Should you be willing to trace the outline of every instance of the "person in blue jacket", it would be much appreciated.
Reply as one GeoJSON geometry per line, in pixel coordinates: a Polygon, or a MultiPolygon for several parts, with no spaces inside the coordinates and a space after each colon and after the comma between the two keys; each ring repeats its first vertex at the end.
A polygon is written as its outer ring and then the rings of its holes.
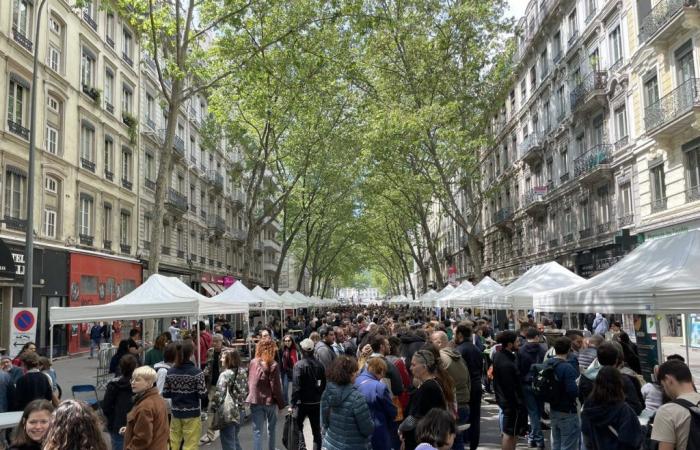
{"type": "Polygon", "coordinates": [[[573,363],[568,359],[571,348],[571,340],[566,337],[560,337],[554,342],[555,356],[547,360],[545,364],[552,366],[554,370],[556,395],[550,402],[550,414],[552,434],[552,450],[578,450],[580,446],[580,423],[577,411],[577,402],[578,392],[577,379],[579,375],[578,362],[573,363]]]}
{"type": "Polygon", "coordinates": [[[373,449],[392,449],[389,424],[395,419],[398,410],[392,401],[390,392],[386,384],[380,380],[386,378],[387,364],[380,358],[371,358],[368,361],[366,370],[362,371],[355,381],[355,386],[366,399],[374,424],[374,431],[372,435],[372,445],[373,449]]]}
{"type": "Polygon", "coordinates": [[[326,376],[328,383],[321,399],[322,448],[326,450],[364,450],[368,447],[374,426],[368,405],[364,397],[353,384],[358,371],[357,361],[353,358],[345,356],[339,356],[332,361],[327,371],[326,376]]]}

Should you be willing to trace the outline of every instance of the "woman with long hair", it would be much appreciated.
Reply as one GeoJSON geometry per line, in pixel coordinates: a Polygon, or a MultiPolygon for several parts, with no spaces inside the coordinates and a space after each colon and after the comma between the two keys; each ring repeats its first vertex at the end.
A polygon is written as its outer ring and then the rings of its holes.
{"type": "Polygon", "coordinates": [[[228,350],[223,352],[220,359],[223,370],[219,376],[216,385],[217,391],[214,397],[214,408],[220,407],[223,403],[228,392],[230,392],[238,409],[237,412],[239,419],[223,427],[220,432],[222,450],[241,450],[241,444],[238,436],[243,416],[243,407],[248,391],[248,370],[242,367],[240,353],[236,350],[228,350]]]}
{"type": "Polygon", "coordinates": [[[289,401],[288,393],[289,385],[293,378],[293,369],[300,357],[300,355],[295,342],[291,335],[288,334],[284,336],[282,341],[283,345],[281,353],[281,373],[283,397],[286,403],[289,401]]]}
{"type": "Polygon", "coordinates": [[[581,416],[581,429],[585,446],[589,450],[635,450],[640,448],[643,436],[637,416],[630,406],[626,403],[622,375],[617,368],[610,366],[603,366],[598,373],[592,392],[584,404],[581,416]]]}
{"type": "Polygon", "coordinates": [[[158,363],[164,361],[164,350],[169,340],[168,335],[162,332],[156,339],[152,348],[151,348],[145,353],[145,357],[144,364],[153,367],[158,363]]]}
{"type": "Polygon", "coordinates": [[[431,343],[424,345],[423,349],[432,352],[435,359],[438,364],[435,373],[436,378],[443,390],[445,399],[449,409],[454,409],[456,412],[456,400],[455,387],[451,377],[447,371],[440,362],[441,362],[440,352],[438,348],[431,343]]]}
{"type": "Polygon", "coordinates": [[[28,404],[24,410],[22,417],[14,433],[15,436],[8,450],[41,450],[43,442],[50,425],[51,415],[54,410],[53,404],[46,400],[34,400],[28,404]]]}
{"type": "Polygon", "coordinates": [[[456,435],[456,425],[454,417],[451,413],[443,409],[435,408],[429,411],[418,423],[416,429],[416,437],[419,444],[415,450],[447,450],[452,449],[456,435]]]}
{"type": "Polygon", "coordinates": [[[326,374],[327,384],[321,398],[320,412],[322,428],[324,432],[322,446],[323,450],[354,450],[367,448],[374,429],[374,425],[368,404],[365,398],[354,385],[358,370],[357,361],[353,358],[342,355],[333,360],[326,374]]]}
{"type": "Polygon", "coordinates": [[[62,402],[53,413],[52,420],[44,442],[43,450],[107,450],[108,446],[103,437],[98,417],[92,408],[83,402],[70,399],[62,402]]]}
{"type": "Polygon", "coordinates": [[[264,425],[267,424],[268,440],[268,450],[275,450],[276,437],[275,433],[277,414],[276,408],[282,409],[286,404],[282,393],[280,369],[276,361],[277,351],[276,343],[270,339],[259,341],[256,347],[255,358],[249,363],[248,392],[246,402],[251,404],[251,414],[253,426],[253,450],[263,450],[262,435],[264,425]]]}

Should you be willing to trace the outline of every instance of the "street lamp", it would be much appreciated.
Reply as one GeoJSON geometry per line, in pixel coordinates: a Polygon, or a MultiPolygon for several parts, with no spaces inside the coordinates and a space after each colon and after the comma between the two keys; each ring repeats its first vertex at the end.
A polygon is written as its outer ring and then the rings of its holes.
{"type": "Polygon", "coordinates": [[[30,104],[31,111],[30,116],[29,160],[28,169],[27,204],[27,218],[26,223],[25,246],[24,304],[28,307],[32,307],[33,300],[32,296],[33,290],[33,234],[34,184],[35,162],[36,128],[36,102],[39,42],[41,25],[41,16],[46,0],[42,0],[37,11],[37,19],[35,33],[33,60],[33,65],[30,104]]]}

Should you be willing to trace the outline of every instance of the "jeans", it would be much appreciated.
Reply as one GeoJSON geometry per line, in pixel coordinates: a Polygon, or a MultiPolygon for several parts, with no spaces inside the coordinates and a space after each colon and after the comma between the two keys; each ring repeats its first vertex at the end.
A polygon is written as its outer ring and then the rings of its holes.
{"type": "Polygon", "coordinates": [[[124,439],[123,435],[114,432],[110,432],[111,444],[111,446],[112,450],[123,450],[124,439]]]}
{"type": "Polygon", "coordinates": [[[292,382],[292,377],[288,375],[284,372],[282,372],[281,375],[281,381],[282,385],[283,397],[286,403],[289,403],[288,393],[289,391],[289,383],[292,382]]]}
{"type": "Polygon", "coordinates": [[[253,450],[262,450],[263,446],[262,439],[263,427],[267,422],[268,444],[268,450],[275,450],[275,443],[276,437],[275,433],[277,416],[277,409],[276,405],[269,405],[251,404],[251,413],[253,433],[253,450]]]}
{"type": "MultiPolygon", "coordinates": [[[[213,410],[210,410],[207,416],[206,425],[206,435],[211,441],[215,440],[216,436],[216,430],[212,429],[212,424],[214,417],[213,410]]],[[[208,391],[208,395],[210,408],[213,403],[217,390],[215,382],[213,385],[209,387],[208,391]]]]}
{"type": "Polygon", "coordinates": [[[181,450],[199,450],[199,441],[201,433],[201,420],[200,416],[192,418],[178,418],[172,417],[170,425],[170,448],[175,449],[181,449],[180,445],[183,440],[185,440],[181,450]]]}
{"type": "Polygon", "coordinates": [[[96,349],[99,351],[100,346],[101,342],[101,339],[96,339],[98,340],[91,339],[90,348],[90,358],[93,358],[94,356],[94,349],[96,349]]]}
{"type": "Polygon", "coordinates": [[[544,436],[541,427],[541,417],[544,407],[543,402],[536,397],[530,384],[525,383],[523,386],[523,390],[524,398],[527,409],[530,422],[530,431],[528,434],[528,442],[534,442],[539,447],[544,447],[544,436]]]}
{"type": "Polygon", "coordinates": [[[313,450],[320,450],[322,441],[321,435],[320,418],[320,404],[308,405],[301,404],[298,408],[297,419],[298,428],[303,435],[304,423],[305,417],[308,417],[313,435],[313,450]]]}
{"type": "Polygon", "coordinates": [[[239,437],[240,425],[238,424],[231,424],[221,429],[220,428],[220,432],[221,446],[222,450],[242,450],[239,437]]]}
{"type": "Polygon", "coordinates": [[[481,386],[479,385],[476,387],[472,387],[470,395],[470,402],[469,419],[470,427],[465,436],[465,440],[469,442],[469,446],[470,450],[478,450],[480,439],[480,423],[482,391],[481,386]]]}
{"type": "MultiPolygon", "coordinates": [[[[452,448],[454,450],[464,450],[464,443],[468,441],[467,431],[463,432],[457,432],[454,441],[452,448]]],[[[457,426],[464,424],[469,423],[469,413],[470,411],[469,406],[458,406],[458,411],[457,426]]]]}
{"type": "Polygon", "coordinates": [[[552,410],[550,411],[552,443],[552,450],[579,450],[581,429],[579,418],[577,413],[567,413],[552,410]]]}

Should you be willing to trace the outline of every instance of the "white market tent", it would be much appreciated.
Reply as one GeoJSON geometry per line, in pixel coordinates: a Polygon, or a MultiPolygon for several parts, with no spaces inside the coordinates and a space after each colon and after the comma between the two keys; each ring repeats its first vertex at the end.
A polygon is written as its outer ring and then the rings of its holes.
{"type": "Polygon", "coordinates": [[[229,304],[223,305],[194,291],[177,278],[153,274],[143,283],[131,292],[113,302],[101,305],[73,307],[51,307],[50,312],[50,322],[52,326],[58,324],[83,323],[110,319],[119,320],[139,320],[153,318],[176,317],[196,317],[212,314],[229,314],[248,313],[248,306],[244,304],[233,305],[229,304]]]}
{"type": "Polygon", "coordinates": [[[529,310],[533,309],[533,298],[536,294],[555,289],[580,285],[585,279],[575,274],[556,262],[550,262],[534,266],[505,288],[488,299],[486,307],[492,309],[502,309],[529,310]]]}
{"type": "Polygon", "coordinates": [[[285,291],[280,297],[282,298],[284,303],[286,307],[293,308],[299,308],[304,307],[306,302],[304,302],[296,297],[289,291],[285,291]]]}
{"type": "Polygon", "coordinates": [[[448,306],[446,299],[447,299],[448,295],[452,293],[455,289],[453,285],[448,284],[448,285],[444,287],[432,301],[433,302],[433,306],[438,307],[444,307],[448,306]]]}
{"type": "Polygon", "coordinates": [[[614,265],[598,275],[580,284],[535,295],[534,308],[538,311],[615,313],[619,314],[684,313],[696,310],[700,296],[700,230],[693,230],[682,233],[646,241],[614,265]]]}
{"type": "Polygon", "coordinates": [[[456,288],[449,293],[444,300],[447,302],[447,306],[453,307],[454,306],[458,306],[457,303],[468,299],[468,294],[475,288],[470,282],[465,280],[456,288]]]}
{"type": "Polygon", "coordinates": [[[419,304],[424,307],[432,307],[433,305],[432,301],[438,294],[435,290],[431,289],[420,297],[419,300],[419,304]]]}
{"type": "Polygon", "coordinates": [[[484,300],[493,296],[503,289],[503,286],[498,283],[488,276],[485,276],[468,294],[465,299],[455,302],[455,306],[460,307],[479,307],[484,308],[484,300]]]}
{"type": "Polygon", "coordinates": [[[256,286],[250,291],[263,302],[263,309],[267,310],[274,309],[283,309],[283,302],[275,298],[266,290],[259,286],[256,286]]]}
{"type": "Polygon", "coordinates": [[[209,299],[223,305],[244,305],[249,309],[264,309],[264,302],[241,282],[237,281],[221,293],[209,299]]]}

